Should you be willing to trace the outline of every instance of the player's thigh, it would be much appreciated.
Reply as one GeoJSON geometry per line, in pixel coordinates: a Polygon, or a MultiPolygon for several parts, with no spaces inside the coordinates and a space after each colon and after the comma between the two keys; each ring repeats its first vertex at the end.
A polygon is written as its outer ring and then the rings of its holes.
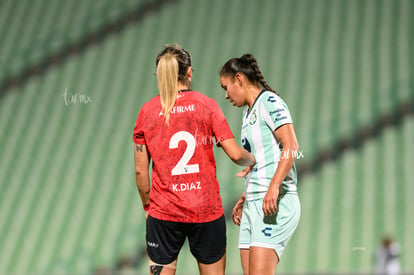
{"type": "Polygon", "coordinates": [[[244,275],[248,275],[249,273],[249,261],[250,249],[240,249],[240,253],[241,263],[244,275]]]}
{"type": "Polygon", "coordinates": [[[256,210],[254,211],[255,215],[252,219],[252,233],[250,247],[261,247],[275,250],[275,251],[279,261],[298,224],[300,215],[300,206],[297,194],[286,194],[279,200],[277,215],[265,216],[262,209],[262,200],[255,201],[256,210]]]}
{"type": "Polygon", "coordinates": [[[251,246],[249,256],[249,274],[262,274],[260,275],[274,274],[276,267],[278,263],[278,257],[275,250],[270,248],[258,247],[251,246]]]}
{"type": "Polygon", "coordinates": [[[152,217],[148,215],[147,222],[146,233],[147,249],[147,253],[150,259],[150,263],[154,265],[164,266],[169,265],[174,262],[177,258],[180,250],[185,241],[186,235],[183,229],[182,223],[172,222],[160,220],[152,217]]]}
{"type": "Polygon", "coordinates": [[[241,220],[239,228],[239,249],[249,249],[251,240],[251,217],[250,212],[251,204],[253,204],[249,201],[245,201],[242,212],[241,220]]]}
{"type": "Polygon", "coordinates": [[[196,258],[199,263],[206,265],[210,265],[222,260],[226,250],[226,227],[224,215],[219,218],[213,221],[204,223],[194,224],[193,225],[188,236],[191,254],[196,258]]]}
{"type": "Polygon", "coordinates": [[[200,262],[198,262],[199,269],[200,273],[200,275],[225,275],[226,255],[224,254],[221,259],[211,264],[204,264],[200,262]]]}

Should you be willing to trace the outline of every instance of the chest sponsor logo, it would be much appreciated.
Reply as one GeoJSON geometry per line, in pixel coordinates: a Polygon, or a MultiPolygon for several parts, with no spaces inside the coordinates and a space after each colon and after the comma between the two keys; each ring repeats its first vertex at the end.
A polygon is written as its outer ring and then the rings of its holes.
{"type": "MultiPolygon", "coordinates": [[[[171,111],[170,113],[172,114],[179,113],[192,112],[196,111],[196,107],[195,104],[190,104],[192,105],[179,106],[174,106],[171,111]]],[[[164,114],[162,110],[159,114],[159,116],[165,115],[164,114]]]]}

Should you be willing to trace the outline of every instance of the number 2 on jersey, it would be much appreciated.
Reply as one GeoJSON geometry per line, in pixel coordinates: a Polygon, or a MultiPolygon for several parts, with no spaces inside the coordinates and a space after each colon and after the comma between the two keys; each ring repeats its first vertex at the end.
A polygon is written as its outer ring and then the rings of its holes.
{"type": "Polygon", "coordinates": [[[171,137],[169,145],[169,149],[174,149],[178,148],[179,141],[184,141],[187,145],[186,149],[184,153],[181,158],[172,170],[171,173],[173,175],[177,175],[195,173],[199,173],[199,164],[194,164],[188,165],[188,163],[194,154],[196,145],[196,141],[194,137],[191,133],[185,131],[181,131],[176,133],[171,137]]]}

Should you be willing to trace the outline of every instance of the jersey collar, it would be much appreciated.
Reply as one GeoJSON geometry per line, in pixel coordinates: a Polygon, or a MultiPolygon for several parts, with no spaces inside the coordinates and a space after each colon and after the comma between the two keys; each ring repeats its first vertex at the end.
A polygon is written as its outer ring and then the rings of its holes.
{"type": "Polygon", "coordinates": [[[253,108],[261,95],[267,90],[263,89],[262,89],[260,93],[258,95],[253,103],[251,108],[249,109],[247,109],[246,116],[246,117],[248,116],[250,112],[253,108]]]}

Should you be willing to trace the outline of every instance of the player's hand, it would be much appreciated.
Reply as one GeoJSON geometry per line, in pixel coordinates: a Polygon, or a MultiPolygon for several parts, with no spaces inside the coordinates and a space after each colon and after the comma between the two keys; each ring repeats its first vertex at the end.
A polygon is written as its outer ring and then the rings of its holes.
{"type": "Polygon", "coordinates": [[[145,218],[147,221],[149,211],[145,211],[145,218]]]}
{"type": "Polygon", "coordinates": [[[263,211],[266,216],[276,215],[277,211],[277,201],[279,194],[279,186],[278,186],[274,184],[270,184],[267,192],[264,198],[263,203],[263,211]]]}
{"type": "Polygon", "coordinates": [[[254,165],[250,166],[244,167],[246,168],[236,174],[236,177],[244,177],[252,170],[254,165]]]}
{"type": "Polygon", "coordinates": [[[236,204],[233,209],[232,215],[232,219],[235,225],[240,225],[242,213],[243,205],[245,200],[242,196],[236,204]]]}

